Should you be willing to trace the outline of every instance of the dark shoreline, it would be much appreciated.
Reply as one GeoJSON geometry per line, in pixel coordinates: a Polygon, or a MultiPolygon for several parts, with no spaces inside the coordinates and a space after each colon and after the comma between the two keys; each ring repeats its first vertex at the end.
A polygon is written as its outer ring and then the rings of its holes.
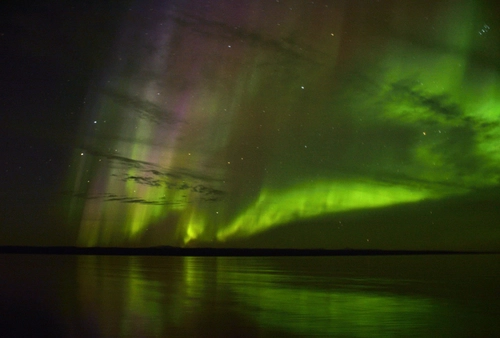
{"type": "Polygon", "coordinates": [[[271,249],[229,248],[190,248],[170,247],[166,246],[162,247],[130,248],[108,247],[82,247],[60,246],[49,247],[33,246],[0,246],[0,254],[45,254],[68,255],[115,255],[138,256],[237,256],[242,257],[287,256],[387,256],[410,255],[443,255],[486,254],[497,254],[500,252],[486,251],[462,251],[440,250],[392,250],[370,249],[338,249],[334,250],[320,249],[271,249]]]}

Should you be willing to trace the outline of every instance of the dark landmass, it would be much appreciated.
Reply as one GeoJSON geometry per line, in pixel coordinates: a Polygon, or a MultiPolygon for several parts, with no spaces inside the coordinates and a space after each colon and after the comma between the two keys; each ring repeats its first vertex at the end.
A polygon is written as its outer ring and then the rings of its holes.
{"type": "Polygon", "coordinates": [[[371,249],[339,249],[335,250],[319,249],[284,249],[220,248],[185,248],[166,246],[138,248],[102,247],[83,247],[61,246],[44,247],[40,246],[0,246],[0,254],[46,254],[69,255],[116,255],[139,256],[245,256],[253,257],[264,256],[377,256],[400,255],[445,255],[468,254],[497,254],[500,252],[484,251],[458,251],[436,250],[393,250],[371,249]]]}

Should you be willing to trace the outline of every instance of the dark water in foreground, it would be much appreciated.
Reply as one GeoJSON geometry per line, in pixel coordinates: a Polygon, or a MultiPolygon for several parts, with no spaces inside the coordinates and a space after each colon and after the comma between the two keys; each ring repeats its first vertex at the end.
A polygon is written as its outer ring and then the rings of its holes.
{"type": "Polygon", "coordinates": [[[1,304],[0,329],[26,333],[31,330],[65,336],[99,336],[160,337],[177,336],[212,337],[216,336],[253,337],[325,336],[342,337],[495,337],[500,335],[500,255],[388,256],[354,257],[157,257],[27,255],[0,255],[1,304]]]}

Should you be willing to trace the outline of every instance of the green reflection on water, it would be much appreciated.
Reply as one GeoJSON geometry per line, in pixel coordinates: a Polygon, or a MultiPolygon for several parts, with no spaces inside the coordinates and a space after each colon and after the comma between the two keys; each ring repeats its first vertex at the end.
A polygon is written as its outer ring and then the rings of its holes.
{"type": "Polygon", "coordinates": [[[148,335],[160,336],[162,331],[163,324],[159,317],[161,313],[161,305],[159,300],[162,300],[161,285],[159,281],[145,279],[140,270],[140,263],[137,257],[130,257],[129,264],[127,271],[128,275],[126,277],[127,287],[125,295],[125,311],[121,325],[122,334],[134,336],[144,336],[146,327],[148,335]]]}
{"type": "MultiPolygon", "coordinates": [[[[165,312],[162,302],[163,294],[162,281],[149,278],[142,272],[143,267],[139,257],[89,256],[81,256],[78,260],[78,279],[80,304],[87,320],[96,321],[97,329],[102,336],[161,336],[164,325],[162,316],[165,312]]],[[[175,316],[169,319],[177,319],[175,316]]]]}
{"type": "MultiPolygon", "coordinates": [[[[327,277],[310,277],[292,274],[288,275],[278,274],[274,271],[251,270],[247,268],[242,272],[228,269],[222,278],[233,281],[230,285],[238,300],[242,302],[241,310],[256,320],[259,326],[272,328],[300,335],[371,337],[411,336],[424,334],[434,336],[433,328],[447,326],[444,306],[429,298],[399,294],[382,290],[389,285],[369,278],[355,281],[343,278],[327,277]]],[[[220,258],[222,264],[230,268],[237,262],[227,263],[232,258],[220,258]]]]}
{"type": "Polygon", "coordinates": [[[318,274],[312,270],[305,273],[299,269],[282,268],[270,258],[198,257],[81,257],[78,264],[80,293],[81,301],[85,312],[96,314],[101,333],[107,336],[162,336],[176,334],[187,336],[202,336],[235,334],[241,330],[263,336],[272,336],[276,334],[362,337],[421,336],[439,336],[438,331],[450,337],[450,309],[436,299],[403,292],[396,292],[398,280],[384,280],[351,275],[336,265],[339,271],[318,274]]]}
{"type": "Polygon", "coordinates": [[[345,335],[349,334],[361,337],[404,335],[414,334],[416,330],[424,329],[431,322],[437,306],[427,299],[388,294],[386,295],[367,292],[351,291],[311,290],[305,287],[286,287],[270,284],[266,286],[242,285],[235,288],[243,300],[250,305],[247,311],[255,317],[261,325],[278,328],[298,334],[345,335]]]}

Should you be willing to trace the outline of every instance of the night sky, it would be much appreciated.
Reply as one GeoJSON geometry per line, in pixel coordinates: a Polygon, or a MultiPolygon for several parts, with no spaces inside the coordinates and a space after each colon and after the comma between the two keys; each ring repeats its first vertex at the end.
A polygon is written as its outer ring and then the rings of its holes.
{"type": "Polygon", "coordinates": [[[0,41],[1,116],[0,245],[154,246],[159,245],[227,247],[500,250],[500,12],[493,1],[375,1],[223,0],[131,1],[120,4],[98,0],[83,2],[44,1],[29,5],[14,1],[4,4],[0,41]]]}

